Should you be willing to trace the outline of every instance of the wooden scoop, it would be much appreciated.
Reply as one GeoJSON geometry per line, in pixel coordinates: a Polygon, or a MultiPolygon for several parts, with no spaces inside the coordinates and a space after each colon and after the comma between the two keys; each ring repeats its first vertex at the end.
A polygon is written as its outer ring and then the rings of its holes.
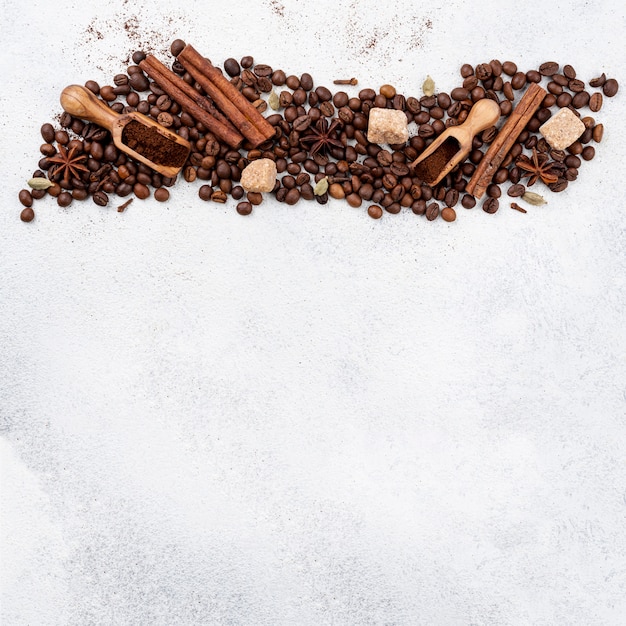
{"type": "Polygon", "coordinates": [[[135,112],[119,114],[114,111],[87,89],[78,85],[71,85],[64,89],[60,98],[63,109],[73,116],[97,124],[110,132],[115,145],[121,151],[166,177],[175,178],[186,161],[191,148],[189,142],[141,113],[135,112]]]}
{"type": "Polygon", "coordinates": [[[479,132],[495,124],[501,113],[499,105],[493,100],[485,98],[473,105],[466,120],[458,126],[452,126],[447,129],[435,140],[428,147],[410,166],[417,177],[422,179],[427,185],[434,186],[439,182],[456,166],[467,157],[471,150],[474,136],[479,132]]]}

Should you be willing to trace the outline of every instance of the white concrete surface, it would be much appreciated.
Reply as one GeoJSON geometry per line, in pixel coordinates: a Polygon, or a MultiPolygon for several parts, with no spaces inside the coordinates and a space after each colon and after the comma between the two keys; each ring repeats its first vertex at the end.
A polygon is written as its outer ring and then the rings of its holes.
{"type": "Polygon", "coordinates": [[[123,215],[85,202],[62,210],[52,202],[38,202],[35,222],[20,223],[17,194],[38,162],[39,126],[60,114],[58,96],[65,85],[90,79],[109,82],[138,47],[162,54],[176,36],[192,43],[216,63],[246,54],[292,73],[310,71],[319,84],[357,75],[361,87],[391,83],[410,96],[430,73],[441,90],[457,86],[459,65],[508,58],[528,70],[549,59],[572,64],[585,81],[603,71],[626,85],[624,5],[616,2],[350,2],[273,0],[260,2],[2,1],[0,281],[0,406],[2,477],[2,625],[168,625],[308,626],[329,625],[537,625],[616,626],[626,622],[626,345],[625,328],[626,274],[624,92],[606,103],[596,117],[605,124],[605,138],[570,189],[524,215],[503,207],[496,215],[460,210],[457,223],[427,222],[411,214],[387,215],[377,222],[344,203],[281,205],[266,202],[245,219],[228,207],[200,203],[195,185],[177,184],[168,204],[135,201],[123,215]]]}

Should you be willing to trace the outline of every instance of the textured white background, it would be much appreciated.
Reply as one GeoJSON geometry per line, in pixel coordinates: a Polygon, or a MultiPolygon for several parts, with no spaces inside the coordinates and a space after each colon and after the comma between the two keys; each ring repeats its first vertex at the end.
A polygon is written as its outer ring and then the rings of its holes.
{"type": "Polygon", "coordinates": [[[442,91],[458,85],[460,64],[511,59],[526,71],[548,60],[573,64],[585,81],[604,71],[626,86],[625,15],[622,2],[552,2],[272,1],[262,2],[2,0],[0,270],[0,408],[2,476],[2,625],[90,625],[565,625],[624,625],[626,610],[626,278],[624,93],[609,101],[595,118],[606,126],[605,139],[569,189],[523,215],[504,206],[494,215],[460,209],[457,223],[428,222],[409,213],[372,220],[344,203],[281,205],[267,201],[246,219],[229,206],[201,203],[195,185],[177,184],[167,205],[136,201],[122,214],[84,202],[62,210],[53,201],[38,202],[35,222],[20,223],[17,195],[38,162],[39,126],[59,115],[58,97],[64,85],[94,79],[105,85],[139,47],[165,56],[172,38],[183,37],[215,62],[247,54],[290,73],[311,72],[319,85],[349,75],[374,89],[387,82],[414,96],[429,73],[442,91]]]}

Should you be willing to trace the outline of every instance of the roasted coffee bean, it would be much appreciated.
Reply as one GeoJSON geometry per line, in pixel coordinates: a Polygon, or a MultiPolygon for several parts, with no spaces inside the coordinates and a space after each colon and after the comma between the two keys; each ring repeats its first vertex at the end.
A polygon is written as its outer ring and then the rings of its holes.
{"type": "Polygon", "coordinates": [[[575,109],[579,109],[584,107],[588,105],[590,100],[590,94],[585,91],[580,91],[574,95],[572,101],[572,105],[575,109]]]}
{"type": "Polygon", "coordinates": [[[96,95],[99,95],[100,88],[99,84],[95,81],[91,80],[87,80],[89,81],[86,81],[84,86],[90,91],[96,95]]]}
{"type": "Polygon", "coordinates": [[[30,191],[26,189],[22,189],[19,193],[18,196],[20,203],[25,207],[31,207],[33,203],[33,199],[32,195],[30,191]]]}
{"type": "Polygon", "coordinates": [[[459,191],[451,187],[445,194],[444,202],[447,207],[453,207],[457,204],[459,197],[459,191]]]}
{"type": "Polygon", "coordinates": [[[616,79],[610,78],[603,83],[602,90],[604,95],[608,97],[612,97],[616,95],[619,89],[618,81],[616,79]]]}
{"type": "Polygon", "coordinates": [[[150,190],[147,185],[141,184],[143,183],[136,182],[133,187],[133,191],[136,197],[140,199],[147,199],[150,195],[150,190]]]}
{"type": "Polygon", "coordinates": [[[479,80],[484,81],[491,77],[492,71],[491,65],[486,63],[482,63],[477,65],[475,69],[475,75],[479,80]]]}
{"type": "Polygon", "coordinates": [[[566,87],[568,86],[571,79],[562,74],[556,74],[551,77],[551,82],[553,82],[562,87],[566,87]]]}
{"type": "Polygon", "coordinates": [[[426,211],[426,201],[420,199],[416,199],[411,205],[411,209],[414,214],[419,215],[424,215],[426,211]]]}
{"type": "Polygon", "coordinates": [[[383,213],[383,209],[379,206],[374,204],[375,205],[370,205],[367,210],[368,215],[373,219],[379,219],[382,217],[383,213]]]}
{"type": "Polygon", "coordinates": [[[505,74],[509,76],[513,76],[517,71],[517,65],[513,62],[510,61],[506,61],[502,63],[502,69],[505,74]]]}
{"type": "Polygon", "coordinates": [[[241,68],[239,62],[233,58],[229,58],[224,61],[223,67],[226,74],[231,77],[237,76],[241,73],[241,68]]]}
{"type": "Polygon", "coordinates": [[[607,79],[605,73],[603,73],[598,77],[594,78],[589,81],[589,85],[594,88],[597,88],[602,87],[605,83],[607,79]]]}
{"type": "Polygon", "coordinates": [[[427,219],[431,221],[435,220],[439,216],[440,210],[439,203],[433,202],[426,206],[425,214],[427,219]]]}
{"type": "Polygon", "coordinates": [[[451,91],[450,95],[453,100],[460,101],[468,99],[469,95],[469,91],[462,87],[457,87],[451,91]]]}
{"type": "Polygon", "coordinates": [[[46,123],[41,126],[41,135],[46,143],[51,144],[55,139],[55,131],[53,125],[49,123],[46,123]]]}
{"type": "Polygon", "coordinates": [[[552,81],[547,84],[547,90],[548,90],[550,94],[559,95],[563,94],[563,87],[557,83],[553,81],[552,81]]]}
{"type": "Polygon", "coordinates": [[[550,184],[548,186],[550,190],[556,193],[564,191],[567,187],[568,186],[568,182],[565,178],[560,178],[556,183],[550,184]]]}
{"type": "Polygon", "coordinates": [[[250,202],[242,201],[237,204],[236,209],[237,213],[243,216],[249,215],[252,212],[253,208],[252,204],[250,202]]]}
{"type": "Polygon", "coordinates": [[[107,206],[109,199],[108,195],[104,191],[100,190],[94,193],[92,197],[93,202],[99,206],[107,206]]]}
{"type": "Polygon", "coordinates": [[[592,135],[593,139],[596,143],[600,143],[602,141],[603,133],[603,124],[597,124],[593,129],[592,135]]]}
{"type": "Polygon", "coordinates": [[[589,103],[589,107],[592,112],[597,112],[601,109],[603,102],[603,98],[602,93],[596,92],[590,96],[589,103]]]}
{"type": "Polygon", "coordinates": [[[30,222],[34,219],[35,215],[35,214],[32,208],[28,207],[26,207],[21,211],[20,216],[21,221],[26,222],[30,222]]]}
{"type": "Polygon", "coordinates": [[[541,82],[542,77],[541,73],[535,70],[531,70],[527,72],[526,73],[526,79],[528,83],[537,83],[541,82]]]}
{"type": "Polygon", "coordinates": [[[571,65],[567,64],[563,67],[563,75],[569,79],[573,79],[576,78],[576,71],[571,65]]]}
{"type": "Polygon", "coordinates": [[[518,90],[522,88],[526,83],[526,74],[522,72],[516,72],[512,77],[511,81],[511,85],[514,89],[518,90]]]}
{"type": "Polygon", "coordinates": [[[562,108],[569,107],[572,103],[572,99],[573,99],[572,95],[568,92],[564,92],[557,97],[556,103],[558,107],[562,108]]]}
{"type": "Polygon", "coordinates": [[[66,191],[62,191],[57,197],[57,202],[58,206],[63,207],[67,207],[71,205],[73,200],[72,194],[66,191]]]}
{"type": "Polygon", "coordinates": [[[559,64],[555,62],[546,62],[541,64],[539,68],[539,73],[543,76],[552,76],[559,71],[559,64]]]}
{"type": "Polygon", "coordinates": [[[285,200],[286,204],[291,205],[295,205],[299,201],[300,197],[300,191],[295,187],[288,190],[285,196],[285,200]]]}
{"type": "Polygon", "coordinates": [[[517,183],[519,184],[515,184],[511,185],[507,191],[507,194],[511,197],[520,197],[525,193],[526,189],[524,185],[517,183]]]}
{"type": "Polygon", "coordinates": [[[593,159],[595,155],[595,148],[592,146],[586,146],[582,151],[581,155],[584,160],[588,161],[593,159]]]}
{"type": "Polygon", "coordinates": [[[490,61],[490,65],[492,70],[492,75],[495,77],[500,77],[503,71],[503,67],[502,63],[498,60],[494,59],[490,61]]]}
{"type": "Polygon", "coordinates": [[[465,78],[474,74],[474,69],[472,65],[468,64],[463,64],[460,69],[460,73],[463,78],[465,78]]]}
{"type": "Polygon", "coordinates": [[[274,71],[271,76],[271,82],[276,86],[281,86],[285,84],[286,80],[286,75],[284,71],[279,69],[274,71]]]}
{"type": "Polygon", "coordinates": [[[578,79],[573,79],[568,82],[568,87],[572,92],[576,93],[583,92],[585,88],[585,83],[582,81],[578,79]]]}
{"type": "Polygon", "coordinates": [[[446,207],[441,210],[441,216],[444,221],[448,222],[452,222],[456,220],[456,213],[454,209],[449,206],[446,207]]]}
{"type": "Polygon", "coordinates": [[[489,197],[483,202],[482,207],[485,212],[491,214],[497,212],[499,205],[499,200],[494,197],[489,197]]]}
{"type": "Polygon", "coordinates": [[[130,85],[135,91],[139,92],[143,92],[148,90],[150,85],[149,79],[141,72],[136,72],[130,77],[129,81],[130,85]]]}
{"type": "Polygon", "coordinates": [[[501,190],[500,186],[494,183],[490,183],[492,184],[489,184],[486,190],[486,194],[491,198],[499,198],[501,195],[501,190]]]}

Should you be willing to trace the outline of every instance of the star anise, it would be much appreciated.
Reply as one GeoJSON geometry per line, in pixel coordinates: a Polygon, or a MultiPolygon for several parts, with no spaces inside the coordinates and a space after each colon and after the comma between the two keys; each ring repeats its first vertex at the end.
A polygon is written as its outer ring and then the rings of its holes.
{"type": "Polygon", "coordinates": [[[531,186],[539,179],[547,185],[552,184],[557,182],[558,176],[553,170],[554,163],[550,161],[549,156],[545,153],[539,152],[534,148],[532,148],[532,159],[526,155],[519,156],[516,161],[516,166],[525,171],[524,177],[528,177],[527,186],[531,186]]]}
{"type": "Polygon", "coordinates": [[[336,118],[332,120],[330,124],[325,118],[320,118],[313,126],[309,127],[307,134],[300,138],[300,143],[309,150],[310,154],[323,153],[329,152],[331,148],[344,148],[344,145],[338,137],[338,131],[342,126],[342,121],[336,118]]]}
{"type": "Polygon", "coordinates": [[[54,165],[51,172],[51,178],[57,182],[61,181],[62,186],[68,186],[72,178],[80,178],[80,172],[89,172],[88,168],[83,164],[87,157],[87,155],[79,153],[78,148],[74,145],[68,150],[65,146],[59,144],[57,154],[47,160],[54,165]]]}

